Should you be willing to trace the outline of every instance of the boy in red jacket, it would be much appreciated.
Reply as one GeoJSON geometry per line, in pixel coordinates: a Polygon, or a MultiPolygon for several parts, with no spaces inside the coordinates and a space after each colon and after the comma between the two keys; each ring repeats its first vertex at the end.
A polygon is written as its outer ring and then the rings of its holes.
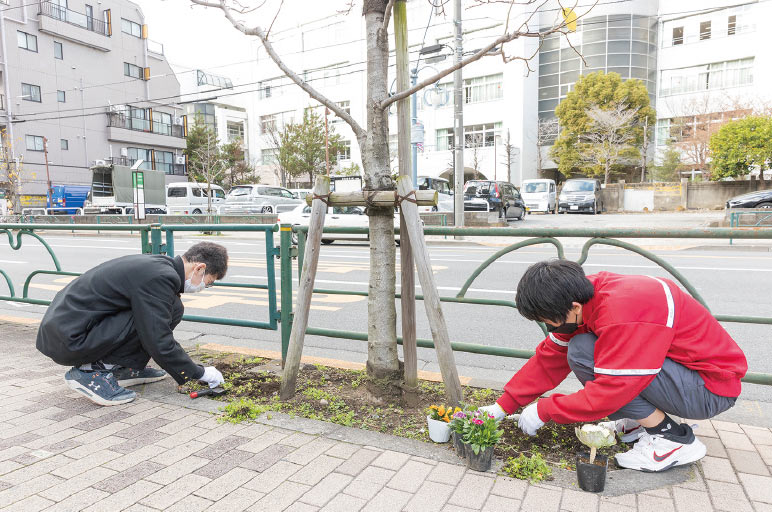
{"type": "Polygon", "coordinates": [[[497,403],[483,408],[499,419],[526,405],[519,420],[520,429],[531,436],[550,419],[558,423],[593,422],[608,416],[625,442],[638,441],[630,451],[616,456],[617,464],[623,467],[647,471],[659,471],[700,460],[707,451],[687,423],[678,424],[668,414],[684,418],[707,419],[731,408],[740,394],[742,378],[747,370],[747,362],[742,350],[704,307],[670,280],[645,276],[618,275],[606,272],[585,276],[582,267],[572,261],[552,260],[536,263],[527,270],[518,284],[516,301],[519,312],[528,320],[544,321],[550,335],[539,344],[533,357],[509,381],[497,403]],[[563,381],[572,371],[585,388],[570,395],[556,394],[531,402],[563,381]]]}

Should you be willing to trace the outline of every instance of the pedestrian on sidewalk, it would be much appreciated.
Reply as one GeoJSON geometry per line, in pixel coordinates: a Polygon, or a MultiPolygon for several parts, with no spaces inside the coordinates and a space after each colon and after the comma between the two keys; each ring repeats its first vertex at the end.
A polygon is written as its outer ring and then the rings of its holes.
{"type": "Polygon", "coordinates": [[[191,380],[200,380],[214,387],[224,382],[222,375],[215,367],[203,367],[193,362],[173,336],[173,330],[182,319],[184,308],[180,298],[180,293],[197,293],[225,276],[228,263],[227,248],[215,243],[201,242],[191,247],[184,255],[173,258],[161,255],[129,255],[102,263],[81,275],[56,294],[39,327],[36,344],[38,350],[61,365],[73,366],[65,375],[65,381],[70,388],[78,391],[97,404],[107,406],[131,402],[137,394],[123,387],[159,381],[169,373],[179,385],[191,380]],[[163,370],[146,366],[151,357],[163,370]]]}
{"type": "Polygon", "coordinates": [[[708,419],[732,407],[741,391],[741,379],[747,371],[747,361],[741,349],[705,307],[670,280],[648,276],[620,275],[607,272],[586,276],[581,266],[565,259],[538,262],[529,267],[518,284],[516,299],[518,310],[527,319],[545,322],[549,335],[538,346],[535,354],[509,381],[497,403],[483,408],[499,419],[526,405],[517,423],[525,433],[532,436],[549,420],[559,423],[591,422],[610,417],[623,442],[637,442],[629,452],[616,455],[617,464],[626,468],[647,471],[659,471],[697,461],[706,454],[706,446],[695,436],[689,424],[676,422],[670,415],[692,419],[708,419]],[[585,388],[571,394],[556,394],[533,401],[562,382],[572,371],[585,388]]]}

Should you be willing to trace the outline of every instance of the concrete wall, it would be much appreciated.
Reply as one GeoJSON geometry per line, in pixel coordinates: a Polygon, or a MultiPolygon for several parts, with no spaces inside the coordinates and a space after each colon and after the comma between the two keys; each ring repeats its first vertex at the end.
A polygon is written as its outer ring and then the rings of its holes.
{"type": "Polygon", "coordinates": [[[722,209],[729,198],[757,190],[772,188],[772,182],[768,181],[762,183],[757,180],[710,182],[690,182],[684,179],[679,183],[626,183],[622,181],[615,184],[609,184],[603,191],[603,198],[606,211],[644,211],[644,207],[649,211],[674,211],[680,209],[722,209]]]}

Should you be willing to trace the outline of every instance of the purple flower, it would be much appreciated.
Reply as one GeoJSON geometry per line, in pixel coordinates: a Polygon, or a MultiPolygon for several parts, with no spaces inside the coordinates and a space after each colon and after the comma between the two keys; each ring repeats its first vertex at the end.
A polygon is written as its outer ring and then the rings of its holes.
{"type": "Polygon", "coordinates": [[[465,413],[463,411],[459,411],[453,415],[453,418],[458,419],[464,419],[467,417],[465,413]]]}

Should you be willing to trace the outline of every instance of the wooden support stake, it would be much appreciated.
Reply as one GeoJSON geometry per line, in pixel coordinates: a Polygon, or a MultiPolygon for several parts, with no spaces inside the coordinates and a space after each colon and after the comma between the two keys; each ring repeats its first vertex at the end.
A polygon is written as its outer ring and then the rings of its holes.
{"type": "MultiPolygon", "coordinates": [[[[335,192],[331,194],[329,200],[330,206],[362,206],[385,207],[395,207],[395,195],[394,191],[360,191],[335,192]]],[[[436,190],[417,190],[416,195],[418,206],[437,206],[438,194],[436,190]]],[[[312,196],[310,194],[306,196],[307,205],[311,205],[312,196]]]]}
{"type": "MultiPolygon", "coordinates": [[[[307,327],[311,300],[318,262],[325,216],[328,207],[322,199],[316,198],[313,200],[302,270],[297,295],[297,299],[286,361],[282,376],[280,397],[285,400],[293,397],[296,391],[296,384],[303,348],[305,332],[307,327]]],[[[317,176],[313,194],[314,198],[328,196],[330,188],[330,180],[328,176],[317,176]]]]}
{"type": "MultiPolygon", "coordinates": [[[[440,300],[435,281],[419,215],[416,204],[404,199],[401,204],[401,212],[405,219],[407,227],[407,234],[414,250],[413,255],[424,298],[424,303],[434,343],[449,404],[453,406],[459,405],[463,399],[463,395],[443,313],[440,300]]],[[[407,176],[400,176],[397,180],[397,191],[401,197],[406,197],[413,189],[412,180],[407,176]]]]}
{"type": "MultiPolygon", "coordinates": [[[[400,239],[401,287],[401,315],[404,367],[404,382],[407,387],[414,389],[417,385],[417,366],[415,281],[412,251],[409,237],[404,235],[407,231],[407,224],[404,215],[400,214],[400,232],[403,234],[400,239]]],[[[409,69],[406,0],[397,0],[393,7],[393,21],[395,42],[397,91],[409,89],[409,69]]],[[[398,134],[398,160],[400,176],[411,176],[411,144],[410,96],[397,102],[398,134]]]]}

